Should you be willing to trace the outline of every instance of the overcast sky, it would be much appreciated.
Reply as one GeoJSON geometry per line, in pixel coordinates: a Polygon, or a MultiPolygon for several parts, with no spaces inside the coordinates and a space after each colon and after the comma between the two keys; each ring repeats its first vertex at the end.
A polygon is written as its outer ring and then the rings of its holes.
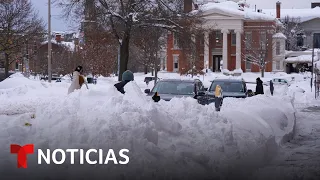
{"type": "Polygon", "coordinates": [[[320,0],[245,0],[250,4],[251,8],[254,8],[254,5],[257,5],[257,8],[262,9],[268,9],[275,8],[276,6],[276,2],[278,1],[282,2],[281,3],[282,8],[311,8],[311,2],[320,2],[320,0]]]}
{"type": "MultiPolygon", "coordinates": [[[[52,30],[58,31],[77,30],[74,26],[72,27],[70,22],[66,22],[63,18],[60,17],[62,13],[61,9],[60,9],[56,7],[52,6],[51,12],[52,16],[51,24],[52,28],[52,30]]],[[[282,8],[311,8],[311,2],[320,2],[320,0],[280,0],[281,3],[282,1],[282,8]]],[[[48,9],[47,0],[31,0],[36,10],[38,10],[40,15],[44,20],[47,24],[48,16],[48,9]]],[[[256,4],[258,9],[266,9],[275,8],[277,0],[247,0],[247,1],[251,6],[253,9],[256,4]]]]}

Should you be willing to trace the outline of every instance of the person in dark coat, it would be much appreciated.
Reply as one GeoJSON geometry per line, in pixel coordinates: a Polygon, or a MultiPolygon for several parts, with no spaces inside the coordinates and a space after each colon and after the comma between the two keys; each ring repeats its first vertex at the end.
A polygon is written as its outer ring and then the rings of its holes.
{"type": "Polygon", "coordinates": [[[125,71],[122,75],[122,81],[118,83],[117,83],[114,85],[118,91],[122,93],[123,94],[125,94],[124,87],[127,83],[134,80],[134,76],[132,72],[129,70],[125,71]]]}
{"type": "Polygon", "coordinates": [[[256,95],[260,94],[264,94],[263,85],[263,81],[258,77],[256,80],[256,85],[257,83],[256,88],[256,93],[255,91],[256,95]]]}
{"type": "Polygon", "coordinates": [[[270,80],[270,91],[272,96],[273,96],[274,88],[274,86],[272,80],[270,80]]]}

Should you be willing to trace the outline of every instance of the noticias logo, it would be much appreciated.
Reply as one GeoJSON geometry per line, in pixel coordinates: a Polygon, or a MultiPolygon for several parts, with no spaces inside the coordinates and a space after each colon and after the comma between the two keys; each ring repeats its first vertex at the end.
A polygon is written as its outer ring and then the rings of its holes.
{"type": "MultiPolygon", "coordinates": [[[[105,158],[104,158],[102,149],[90,149],[86,151],[82,149],[65,149],[67,150],[59,149],[52,150],[52,154],[50,149],[46,149],[46,153],[39,148],[37,152],[38,158],[38,164],[42,164],[42,160],[44,160],[46,164],[50,164],[52,159],[52,163],[59,165],[65,163],[66,159],[66,154],[70,152],[70,164],[75,164],[75,154],[78,153],[80,160],[79,164],[84,164],[85,162],[92,165],[97,164],[108,164],[109,161],[113,161],[114,164],[129,164],[129,157],[124,153],[128,153],[130,151],[127,149],[121,149],[118,155],[124,159],[124,161],[118,161],[113,149],[109,149],[107,154],[105,158]],[[98,153],[98,160],[94,160],[90,159],[90,153],[98,153]],[[57,157],[57,153],[61,155],[58,161],[57,157]]],[[[34,154],[34,144],[29,144],[22,146],[15,144],[10,144],[10,152],[13,154],[17,154],[17,168],[27,168],[27,154],[34,154]]]]}

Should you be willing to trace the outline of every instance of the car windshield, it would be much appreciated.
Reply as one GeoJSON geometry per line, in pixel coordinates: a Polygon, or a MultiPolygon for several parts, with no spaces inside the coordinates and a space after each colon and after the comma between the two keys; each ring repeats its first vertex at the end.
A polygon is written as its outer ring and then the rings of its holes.
{"type": "Polygon", "coordinates": [[[176,81],[161,81],[156,84],[152,91],[153,93],[157,92],[160,94],[166,94],[183,95],[192,95],[194,91],[194,85],[192,82],[176,81]]]}
{"type": "Polygon", "coordinates": [[[222,89],[223,92],[244,92],[244,88],[242,83],[240,82],[233,82],[221,81],[217,81],[212,83],[209,90],[210,92],[214,92],[217,85],[220,85],[222,89]]]}

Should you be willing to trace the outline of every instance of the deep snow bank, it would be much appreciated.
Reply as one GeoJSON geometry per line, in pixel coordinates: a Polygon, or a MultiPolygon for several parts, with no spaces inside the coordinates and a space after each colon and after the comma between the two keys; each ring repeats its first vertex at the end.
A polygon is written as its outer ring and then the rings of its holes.
{"type": "MultiPolygon", "coordinates": [[[[193,98],[175,99],[169,102],[154,103],[142,93],[140,88],[134,82],[128,84],[125,89],[127,93],[123,95],[116,91],[112,84],[105,84],[103,88],[95,88],[88,90],[80,90],[66,97],[66,85],[37,85],[40,90],[30,88],[27,93],[20,93],[16,96],[11,95],[9,100],[7,92],[0,95],[3,101],[19,104],[23,98],[23,104],[35,112],[36,119],[31,119],[25,114],[17,116],[0,116],[1,122],[0,133],[1,152],[9,152],[7,147],[9,143],[17,143],[21,144],[34,143],[36,149],[79,148],[86,149],[93,148],[112,149],[116,152],[120,149],[125,148],[129,149],[130,164],[126,165],[85,165],[81,166],[62,165],[58,166],[50,165],[43,166],[37,165],[37,159],[36,155],[29,157],[29,168],[21,173],[20,169],[15,170],[16,160],[14,156],[0,156],[0,174],[6,178],[11,177],[13,172],[18,176],[27,173],[30,178],[36,175],[52,177],[63,176],[89,178],[101,177],[100,173],[107,174],[109,178],[136,179],[168,179],[172,177],[183,179],[198,179],[225,175],[223,170],[228,170],[231,164],[254,154],[256,159],[260,156],[266,157],[270,153],[267,149],[276,149],[277,143],[281,142],[282,137],[291,132],[294,121],[293,109],[289,99],[261,96],[245,99],[225,99],[224,107],[220,113],[215,113],[213,105],[201,106],[193,98]],[[31,128],[22,125],[27,121],[33,124],[31,128]],[[51,94],[53,97],[41,97],[41,93],[51,94]],[[47,172],[47,174],[40,174],[39,172],[47,172]]],[[[13,108],[4,104],[0,108],[2,112],[13,108]]],[[[263,158],[258,163],[267,159],[263,158]]]]}

